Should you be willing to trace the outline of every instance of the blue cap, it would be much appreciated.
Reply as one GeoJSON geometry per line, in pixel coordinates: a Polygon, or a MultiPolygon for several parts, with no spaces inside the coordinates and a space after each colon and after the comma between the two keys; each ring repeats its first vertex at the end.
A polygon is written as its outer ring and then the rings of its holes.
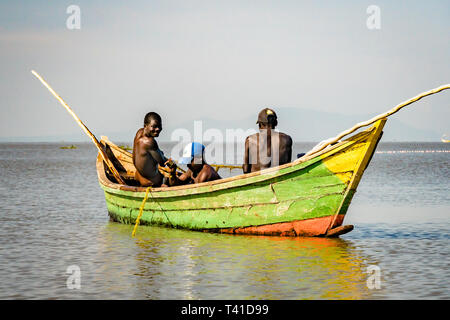
{"type": "Polygon", "coordinates": [[[192,142],[187,145],[184,149],[182,158],[180,158],[178,162],[181,164],[186,164],[184,165],[190,164],[193,159],[195,158],[202,159],[205,148],[205,146],[200,143],[196,142],[192,142]]]}

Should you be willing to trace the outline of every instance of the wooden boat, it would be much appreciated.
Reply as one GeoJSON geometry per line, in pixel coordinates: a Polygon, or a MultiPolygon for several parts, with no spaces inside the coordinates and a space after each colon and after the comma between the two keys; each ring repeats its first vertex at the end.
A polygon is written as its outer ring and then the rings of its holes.
{"type": "MultiPolygon", "coordinates": [[[[245,174],[200,184],[151,189],[140,219],[140,224],[149,225],[157,225],[201,231],[238,234],[294,236],[321,236],[334,237],[353,230],[353,225],[343,225],[344,217],[363,174],[371,159],[381,135],[386,119],[377,120],[371,127],[312,155],[303,157],[287,164],[254,173],[245,174]]],[[[105,146],[109,157],[126,184],[118,184],[100,156],[97,159],[97,170],[100,186],[104,191],[107,208],[111,219],[116,222],[135,224],[147,188],[137,186],[134,177],[135,169],[133,165],[131,153],[118,147],[103,136],[100,142],[105,146]]]]}
{"type": "Polygon", "coordinates": [[[441,137],[441,141],[444,143],[449,143],[450,141],[450,139],[447,139],[446,135],[444,135],[441,137]]]}
{"type": "Polygon", "coordinates": [[[446,84],[418,95],[399,104],[390,110],[367,121],[359,123],[333,138],[324,141],[315,147],[304,156],[290,163],[261,171],[205,183],[167,188],[155,188],[150,191],[150,201],[146,201],[149,189],[138,187],[134,177],[135,169],[132,162],[132,155],[104,138],[99,142],[96,138],[67,104],[36,71],[32,70],[32,74],[41,82],[71,115],[82,129],[91,139],[98,150],[97,169],[100,185],[104,191],[108,211],[112,220],[127,223],[153,224],[194,230],[230,233],[294,236],[337,236],[353,230],[353,226],[344,226],[343,221],[348,208],[363,174],[373,155],[388,117],[396,113],[403,108],[427,96],[449,89],[450,84],[446,84]],[[341,139],[370,124],[371,127],[342,141],[341,139]],[[138,218],[141,206],[143,215],[138,218]]]}

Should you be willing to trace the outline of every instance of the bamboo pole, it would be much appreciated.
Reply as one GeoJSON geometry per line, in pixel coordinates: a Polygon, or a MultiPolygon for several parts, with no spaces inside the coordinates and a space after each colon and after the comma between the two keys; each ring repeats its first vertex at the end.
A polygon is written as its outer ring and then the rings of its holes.
{"type": "Polygon", "coordinates": [[[217,172],[222,168],[226,168],[230,169],[230,172],[233,169],[241,169],[242,171],[242,165],[239,166],[235,165],[216,164],[210,164],[210,166],[214,168],[216,171],[217,172]]]}
{"type": "Polygon", "coordinates": [[[320,151],[324,149],[328,146],[337,142],[344,137],[352,133],[361,128],[372,124],[381,119],[386,118],[394,114],[404,107],[417,101],[425,97],[442,91],[450,88],[450,84],[446,84],[431,90],[422,93],[399,104],[390,110],[382,114],[376,116],[369,120],[357,124],[353,127],[340,133],[336,137],[325,140],[320,143],[307,153],[303,157],[309,156],[320,151]]]}
{"type": "Polygon", "coordinates": [[[100,143],[96,138],[73,111],[67,104],[50,86],[36,71],[32,70],[31,72],[52,94],[61,104],[71,115],[83,130],[91,139],[97,148],[104,161],[113,175],[120,184],[125,184],[120,175],[109,159],[100,143]]]}

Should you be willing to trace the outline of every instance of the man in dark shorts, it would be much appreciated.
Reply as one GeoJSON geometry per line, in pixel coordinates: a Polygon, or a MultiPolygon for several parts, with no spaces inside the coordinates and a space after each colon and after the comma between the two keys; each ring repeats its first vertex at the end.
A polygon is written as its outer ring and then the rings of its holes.
{"type": "Polygon", "coordinates": [[[291,162],[292,152],[292,138],[288,135],[274,130],[278,123],[276,114],[272,109],[266,108],[259,113],[257,123],[259,126],[259,133],[254,134],[247,137],[245,143],[245,148],[243,170],[244,173],[256,172],[270,167],[274,167],[291,162]]]}
{"type": "Polygon", "coordinates": [[[209,165],[205,162],[204,157],[204,152],[205,148],[202,144],[195,142],[188,144],[184,149],[183,153],[183,157],[177,162],[180,164],[186,164],[188,168],[186,172],[178,176],[177,177],[176,171],[176,167],[172,167],[170,174],[167,175],[165,174],[169,181],[169,186],[183,185],[193,183],[199,183],[216,180],[221,178],[217,172],[209,165]]]}
{"type": "Polygon", "coordinates": [[[144,127],[138,130],[134,139],[133,152],[133,162],[136,169],[135,179],[139,182],[141,186],[161,187],[163,180],[163,176],[158,169],[158,165],[163,166],[168,160],[159,148],[155,138],[158,137],[162,129],[162,121],[160,116],[154,112],[148,112],[144,119],[144,127]]]}

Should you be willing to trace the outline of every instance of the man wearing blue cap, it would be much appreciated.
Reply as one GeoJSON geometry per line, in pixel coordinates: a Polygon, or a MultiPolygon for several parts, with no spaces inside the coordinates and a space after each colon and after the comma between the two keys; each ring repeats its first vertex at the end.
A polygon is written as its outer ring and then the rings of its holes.
{"type": "Polygon", "coordinates": [[[179,176],[176,175],[176,167],[172,168],[170,174],[167,175],[163,172],[164,175],[168,178],[170,186],[181,185],[193,183],[199,183],[216,180],[221,178],[217,172],[209,165],[205,162],[204,158],[204,154],[205,146],[200,143],[192,142],[187,145],[184,149],[182,158],[178,161],[180,165],[181,164],[187,165],[188,169],[187,171],[179,176]]]}

